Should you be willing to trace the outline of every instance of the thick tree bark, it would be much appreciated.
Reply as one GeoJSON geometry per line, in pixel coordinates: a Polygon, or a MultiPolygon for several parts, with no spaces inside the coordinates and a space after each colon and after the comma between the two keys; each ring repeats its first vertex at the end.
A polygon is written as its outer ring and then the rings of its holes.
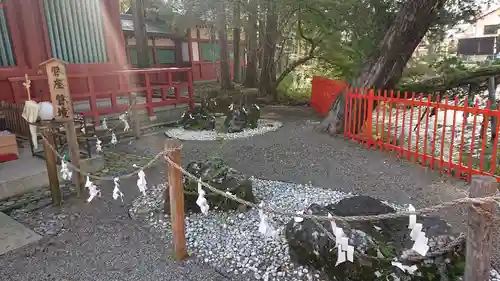
{"type": "Polygon", "coordinates": [[[234,24],[233,31],[233,71],[234,75],[233,79],[236,83],[241,81],[241,76],[240,71],[241,73],[240,58],[241,54],[240,53],[240,24],[241,26],[240,19],[241,15],[240,14],[240,4],[237,0],[234,4],[234,8],[233,23],[234,24]]]}
{"type": "Polygon", "coordinates": [[[257,11],[257,0],[250,0],[248,22],[248,28],[247,32],[248,38],[248,57],[245,74],[244,86],[249,88],[253,88],[257,87],[257,70],[258,58],[257,53],[258,49],[257,30],[257,20],[258,16],[257,11]]]}
{"type": "MultiPolygon", "coordinates": [[[[443,7],[445,0],[407,0],[397,14],[395,19],[387,31],[384,37],[381,41],[379,47],[364,66],[357,78],[352,81],[351,86],[355,88],[362,88],[391,89],[399,82],[404,68],[407,62],[416,48],[435,19],[437,14],[443,7]]],[[[318,128],[331,134],[336,134],[343,133],[344,129],[345,104],[346,100],[343,92],[341,97],[334,103],[328,115],[319,126],[318,128]]],[[[361,115],[366,117],[366,113],[361,115]]]]}
{"type": "Polygon", "coordinates": [[[229,52],[227,32],[227,28],[226,23],[227,23],[224,0],[219,0],[217,4],[217,14],[219,38],[220,50],[220,59],[221,81],[221,90],[229,90],[234,88],[234,87],[231,81],[229,67],[229,52]]]}
{"type": "Polygon", "coordinates": [[[264,38],[263,59],[259,84],[259,91],[260,95],[265,96],[270,96],[274,99],[277,100],[277,91],[275,85],[276,78],[275,73],[275,62],[276,42],[278,35],[278,30],[276,8],[276,2],[272,0],[269,0],[267,8],[266,25],[266,30],[264,38]]]}
{"type": "Polygon", "coordinates": [[[137,60],[137,68],[148,68],[150,67],[148,47],[148,41],[145,23],[144,8],[144,0],[132,0],[133,23],[134,25],[134,34],[136,42],[137,60]]]}
{"type": "Polygon", "coordinates": [[[259,4],[258,31],[258,38],[259,42],[258,49],[258,70],[262,71],[263,64],[264,58],[264,54],[266,27],[267,0],[259,0],[259,4]]]}

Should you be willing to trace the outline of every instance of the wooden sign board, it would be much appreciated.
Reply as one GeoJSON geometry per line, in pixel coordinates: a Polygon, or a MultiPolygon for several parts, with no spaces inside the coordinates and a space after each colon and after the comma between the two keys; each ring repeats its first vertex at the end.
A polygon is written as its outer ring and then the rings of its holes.
{"type": "Polygon", "coordinates": [[[69,87],[66,69],[66,62],[58,59],[51,59],[39,65],[41,66],[45,66],[46,72],[48,78],[48,82],[49,90],[51,95],[51,99],[53,107],[55,120],[60,121],[66,121],[73,120],[74,115],[73,108],[69,87]]]}

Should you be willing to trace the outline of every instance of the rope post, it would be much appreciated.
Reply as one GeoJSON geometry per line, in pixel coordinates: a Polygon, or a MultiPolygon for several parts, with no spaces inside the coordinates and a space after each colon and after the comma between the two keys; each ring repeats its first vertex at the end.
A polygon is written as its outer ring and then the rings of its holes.
{"type": "Polygon", "coordinates": [[[50,124],[46,124],[48,125],[44,128],[45,132],[46,138],[43,143],[44,145],[44,157],[45,159],[47,172],[49,180],[49,186],[51,193],[52,201],[53,205],[57,206],[61,206],[62,200],[61,192],[58,175],[55,152],[50,147],[55,147],[53,134],[52,133],[52,128],[50,124]]]}
{"type": "MultiPolygon", "coordinates": [[[[70,120],[65,123],[65,129],[69,152],[71,160],[71,164],[78,169],[80,168],[80,151],[77,136],[76,134],[74,120],[70,120]]],[[[84,193],[84,186],[83,177],[77,170],[73,170],[73,183],[75,184],[78,198],[82,198],[84,193]]]]}
{"type": "MultiPolygon", "coordinates": [[[[183,176],[181,171],[171,165],[167,161],[168,187],[165,191],[165,206],[169,203],[170,212],[172,225],[173,241],[175,256],[175,260],[184,260],[187,256],[187,248],[185,234],[184,196],[183,180],[183,176]]],[[[177,165],[181,166],[181,153],[180,142],[172,140],[167,140],[165,147],[165,151],[169,151],[167,156],[177,165]]]]}
{"type": "Polygon", "coordinates": [[[137,108],[137,93],[133,92],[131,94],[131,105],[132,103],[131,112],[131,116],[133,123],[133,129],[134,135],[136,138],[140,138],[140,123],[139,116],[137,108]]]}
{"type": "MultiPolygon", "coordinates": [[[[469,212],[466,250],[466,260],[464,281],[485,281],[489,280],[490,274],[491,259],[492,253],[492,245],[493,217],[496,212],[496,204],[492,202],[490,203],[474,204],[468,207],[468,214],[469,212]]],[[[496,179],[490,176],[477,175],[473,175],[471,181],[469,196],[472,198],[490,196],[494,195],[497,191],[498,185],[496,179]]]]}

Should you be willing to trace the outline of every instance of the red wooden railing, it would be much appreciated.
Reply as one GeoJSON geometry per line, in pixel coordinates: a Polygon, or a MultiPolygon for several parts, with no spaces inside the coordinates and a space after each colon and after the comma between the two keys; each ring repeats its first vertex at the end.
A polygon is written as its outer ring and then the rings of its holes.
{"type": "MultiPolygon", "coordinates": [[[[446,97],[432,101],[429,95],[388,91],[347,88],[346,93],[344,136],[364,144],[368,147],[394,152],[400,157],[416,163],[422,166],[440,170],[446,173],[469,181],[472,175],[477,174],[494,176],[500,182],[500,167],[497,163],[498,143],[498,137],[500,122],[500,111],[492,108],[491,102],[476,100],[474,106],[468,106],[466,98],[452,97],[446,97]],[[492,122],[496,126],[491,129],[492,122]]],[[[500,104],[496,104],[492,107],[499,108],[500,104]]]]}
{"type": "MultiPolygon", "coordinates": [[[[137,107],[146,110],[149,116],[154,116],[154,107],[186,103],[192,108],[194,103],[191,68],[154,68],[150,69],[130,69],[126,70],[100,73],[74,74],[67,75],[73,102],[88,102],[88,110],[84,111],[74,110],[88,117],[93,117],[96,126],[100,126],[100,116],[118,113],[128,110],[129,104],[118,104],[118,97],[125,96],[131,101],[130,93],[134,92],[138,93],[138,97],[144,99],[144,102],[138,102],[137,107]],[[107,102],[111,105],[107,107],[98,107],[98,100],[107,102]],[[181,96],[181,89],[186,89],[187,95],[181,96]]],[[[36,101],[50,101],[50,94],[48,88],[46,76],[31,76],[28,78],[32,81],[31,94],[32,99],[36,101]]],[[[12,101],[17,104],[21,104],[29,98],[23,85],[24,77],[9,77],[14,96],[12,101]]]]}

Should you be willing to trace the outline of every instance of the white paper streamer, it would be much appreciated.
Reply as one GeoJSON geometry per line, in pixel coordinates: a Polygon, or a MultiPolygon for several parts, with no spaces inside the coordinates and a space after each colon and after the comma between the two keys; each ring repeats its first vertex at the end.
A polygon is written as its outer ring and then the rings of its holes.
{"type": "Polygon", "coordinates": [[[96,139],[96,151],[97,153],[101,153],[103,152],[102,149],[102,141],[98,138],[96,137],[98,136],[94,136],[96,139]]]}
{"type": "Polygon", "coordinates": [[[146,196],[146,192],[145,191],[147,188],[147,183],[145,178],[145,174],[143,170],[140,170],[138,174],[137,186],[141,193],[145,196],[146,196]]]}
{"type": "Polygon", "coordinates": [[[205,215],[207,215],[209,210],[209,206],[207,201],[205,197],[206,193],[205,192],[202,188],[201,181],[201,179],[199,179],[198,184],[198,197],[196,203],[200,208],[201,212],[205,215]]]}
{"type": "Polygon", "coordinates": [[[119,197],[123,203],[123,197],[124,195],[119,188],[120,187],[119,182],[119,178],[115,177],[113,181],[114,181],[113,198],[115,200],[117,200],[119,197]]]}
{"type": "MultiPolygon", "coordinates": [[[[294,221],[297,223],[303,222],[304,220],[304,218],[300,217],[294,217],[294,221]]],[[[302,214],[305,212],[303,211],[297,211],[297,214],[302,214]]]]}
{"type": "MultiPolygon", "coordinates": [[[[259,218],[260,216],[259,231],[260,233],[267,237],[273,238],[277,238],[278,232],[273,226],[269,224],[267,215],[265,214],[264,213],[262,209],[259,209],[259,218]]],[[[263,207],[263,203],[262,203],[258,206],[263,207]]]]}
{"type": "Polygon", "coordinates": [[[67,163],[62,159],[61,160],[61,171],[60,169],[61,176],[63,180],[71,180],[72,176],[72,172],[68,169],[67,163]]]}
{"type": "Polygon", "coordinates": [[[123,114],[119,115],[119,120],[123,122],[124,124],[124,132],[126,132],[130,130],[130,127],[128,121],[126,119],[127,114],[126,116],[126,114],[123,114]]]}
{"type": "Polygon", "coordinates": [[[91,182],[88,176],[87,177],[85,187],[87,187],[89,190],[89,197],[87,200],[87,202],[91,202],[95,197],[101,197],[101,192],[97,187],[96,185],[91,182]]]}
{"type": "Polygon", "coordinates": [[[429,249],[428,242],[428,238],[426,237],[424,232],[419,232],[415,242],[412,248],[414,251],[423,256],[425,256],[429,249]]]}
{"type": "Polygon", "coordinates": [[[343,229],[338,227],[336,227],[334,234],[336,238],[336,244],[337,246],[341,244],[341,240],[344,235],[343,229]]]}
{"type": "Polygon", "coordinates": [[[329,212],[328,214],[328,218],[330,219],[330,223],[332,228],[332,232],[336,233],[335,232],[336,228],[336,224],[334,220],[333,221],[333,217],[329,212]]]}
{"type": "Polygon", "coordinates": [[[348,241],[349,243],[349,239],[347,237],[343,237],[342,236],[340,245],[342,250],[343,251],[347,251],[348,245],[349,247],[348,241]]]}
{"type": "MultiPolygon", "coordinates": [[[[409,224],[408,229],[413,229],[413,228],[416,223],[417,219],[416,215],[410,215],[409,218],[409,224]]],[[[416,211],[415,207],[411,204],[409,204],[408,209],[409,212],[414,212],[416,211]]]]}
{"type": "Polygon", "coordinates": [[[412,241],[416,241],[421,231],[422,231],[423,225],[419,223],[416,223],[412,229],[410,236],[412,241]]]}
{"type": "Polygon", "coordinates": [[[105,117],[104,117],[102,122],[101,127],[103,130],[108,130],[107,122],[107,118],[105,117]]]}
{"type": "Polygon", "coordinates": [[[403,271],[408,272],[408,273],[413,275],[418,269],[419,268],[415,265],[409,266],[404,265],[400,262],[393,262],[395,261],[391,262],[392,266],[397,267],[403,271]]]}
{"type": "Polygon", "coordinates": [[[117,144],[117,140],[116,136],[114,132],[112,132],[111,144],[116,145],[117,144]]]}
{"type": "Polygon", "coordinates": [[[335,266],[337,266],[342,263],[346,261],[346,253],[340,249],[342,248],[340,247],[338,247],[338,258],[335,266]]]}
{"type": "Polygon", "coordinates": [[[346,253],[347,253],[347,260],[351,262],[353,262],[354,258],[354,246],[350,245],[348,245],[346,253]]]}

